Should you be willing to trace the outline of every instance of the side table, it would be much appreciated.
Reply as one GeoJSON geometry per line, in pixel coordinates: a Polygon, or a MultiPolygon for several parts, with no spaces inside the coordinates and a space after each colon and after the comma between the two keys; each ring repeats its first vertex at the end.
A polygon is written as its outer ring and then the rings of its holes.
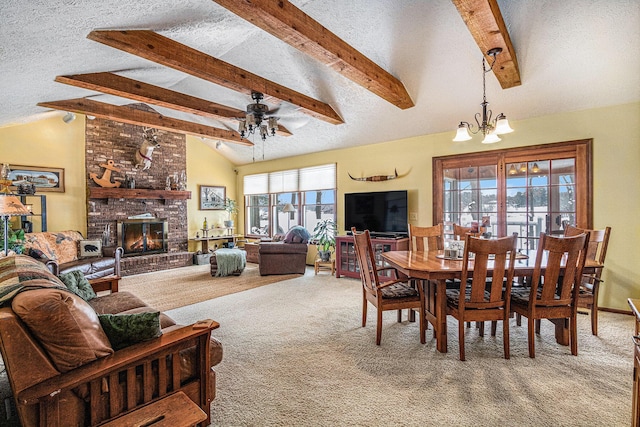
{"type": "Polygon", "coordinates": [[[319,259],[316,259],[314,264],[315,274],[317,275],[320,269],[323,268],[329,269],[331,271],[331,275],[335,275],[335,265],[336,267],[335,259],[331,259],[330,261],[323,261],[319,259]]]}

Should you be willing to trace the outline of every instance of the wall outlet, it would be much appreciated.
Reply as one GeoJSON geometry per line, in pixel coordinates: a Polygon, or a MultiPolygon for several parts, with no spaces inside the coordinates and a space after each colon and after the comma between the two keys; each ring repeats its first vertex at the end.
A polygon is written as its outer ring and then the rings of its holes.
{"type": "Polygon", "coordinates": [[[409,220],[413,221],[417,221],[418,220],[418,216],[417,212],[410,212],[409,215],[409,220]]]}

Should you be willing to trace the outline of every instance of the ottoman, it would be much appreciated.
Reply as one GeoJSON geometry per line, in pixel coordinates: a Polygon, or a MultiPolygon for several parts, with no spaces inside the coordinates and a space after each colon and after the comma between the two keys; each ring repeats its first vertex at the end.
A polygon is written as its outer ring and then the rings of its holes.
{"type": "Polygon", "coordinates": [[[212,255],[210,259],[211,275],[215,277],[221,277],[233,275],[236,276],[240,276],[246,265],[246,252],[239,249],[217,249],[212,255]]]}

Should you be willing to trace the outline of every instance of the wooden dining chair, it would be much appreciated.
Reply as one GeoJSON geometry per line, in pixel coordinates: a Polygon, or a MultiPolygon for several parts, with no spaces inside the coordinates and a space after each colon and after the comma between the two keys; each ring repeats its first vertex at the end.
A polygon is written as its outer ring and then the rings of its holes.
{"type": "Polygon", "coordinates": [[[469,234],[475,237],[479,237],[480,233],[478,232],[472,233],[472,227],[467,227],[459,225],[455,223],[454,222],[452,227],[454,239],[459,240],[464,240],[466,235],[469,234]]]}
{"type": "Polygon", "coordinates": [[[535,358],[535,345],[534,332],[539,334],[539,327],[534,326],[535,321],[542,319],[569,319],[569,340],[572,355],[577,355],[577,305],[579,284],[585,261],[589,235],[585,233],[570,237],[553,237],[541,232],[533,272],[530,282],[532,287],[512,288],[511,297],[511,310],[519,315],[527,317],[529,357],[535,358]],[[543,260],[546,260],[546,265],[543,269],[543,260]],[[566,267],[562,268],[563,262],[566,267]]]}
{"type": "Polygon", "coordinates": [[[442,223],[438,224],[438,225],[426,227],[422,227],[409,224],[409,245],[410,250],[423,251],[429,251],[444,250],[444,227],[442,223]]]}
{"type": "Polygon", "coordinates": [[[426,322],[424,316],[424,299],[422,295],[422,286],[411,286],[406,281],[400,280],[397,271],[391,267],[381,267],[377,266],[371,241],[369,230],[359,233],[352,227],[356,257],[358,262],[363,289],[362,327],[366,326],[368,301],[377,309],[376,344],[380,346],[382,330],[382,312],[389,310],[398,310],[398,321],[401,321],[400,314],[402,309],[419,310],[419,317],[420,339],[421,343],[425,343],[426,322]],[[394,277],[390,280],[381,282],[378,272],[390,270],[394,272],[394,277]]]}
{"type": "MultiPolygon", "coordinates": [[[[590,310],[592,334],[597,336],[598,330],[597,324],[598,314],[598,297],[600,284],[603,283],[601,276],[603,268],[595,268],[593,271],[582,275],[581,283],[578,298],[578,308],[586,308],[590,310]]],[[[591,261],[604,266],[611,229],[610,227],[600,230],[582,229],[570,225],[565,228],[565,236],[574,236],[583,233],[589,233],[589,245],[586,256],[586,262],[591,261]]]]}
{"type": "Polygon", "coordinates": [[[447,305],[447,314],[452,316],[458,320],[458,332],[460,356],[461,361],[465,361],[464,326],[465,322],[475,321],[482,322],[489,320],[493,322],[492,335],[495,335],[495,322],[502,321],[503,327],[503,335],[504,355],[505,359],[510,359],[509,340],[509,324],[511,285],[514,273],[517,235],[495,239],[481,239],[467,235],[465,239],[465,247],[462,265],[461,283],[466,283],[458,289],[446,289],[447,305]],[[493,269],[489,269],[489,263],[493,263],[493,269]]]}

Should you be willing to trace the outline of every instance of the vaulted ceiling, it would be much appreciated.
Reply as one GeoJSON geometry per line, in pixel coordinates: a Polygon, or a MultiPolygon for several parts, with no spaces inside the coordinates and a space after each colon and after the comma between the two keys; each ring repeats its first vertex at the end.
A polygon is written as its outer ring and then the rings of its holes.
{"type": "Polygon", "coordinates": [[[74,0],[54,3],[7,0],[0,18],[0,92],[4,94],[0,109],[0,126],[23,123],[71,111],[201,136],[204,143],[213,146],[222,140],[221,154],[238,164],[448,131],[453,135],[459,121],[472,121],[482,99],[482,53],[493,47],[503,48],[492,73],[487,74],[487,98],[495,114],[502,112],[512,121],[549,114],[640,101],[640,3],[635,0],[430,0],[297,0],[285,1],[263,0],[142,0],[135,2],[74,0]],[[263,143],[258,136],[240,140],[236,119],[243,116],[253,90],[265,93],[265,103],[281,117],[278,133],[263,143]],[[147,102],[158,114],[126,107],[136,102],[147,102]]]}

